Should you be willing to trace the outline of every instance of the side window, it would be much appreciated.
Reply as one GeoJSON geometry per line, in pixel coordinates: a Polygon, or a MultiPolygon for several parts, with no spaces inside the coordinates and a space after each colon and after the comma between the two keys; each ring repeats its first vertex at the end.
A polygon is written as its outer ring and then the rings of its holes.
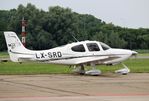
{"type": "Polygon", "coordinates": [[[78,45],[74,46],[70,49],[72,49],[72,51],[79,52],[85,52],[85,48],[84,48],[83,44],[78,45]]]}
{"type": "Polygon", "coordinates": [[[91,51],[100,51],[100,50],[97,44],[95,43],[87,43],[88,50],[91,51]]]}

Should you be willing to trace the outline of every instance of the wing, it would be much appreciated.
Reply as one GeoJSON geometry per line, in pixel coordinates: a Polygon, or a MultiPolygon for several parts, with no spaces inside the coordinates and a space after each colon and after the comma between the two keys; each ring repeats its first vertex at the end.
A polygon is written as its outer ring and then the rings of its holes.
{"type": "Polygon", "coordinates": [[[109,58],[109,56],[102,56],[98,57],[89,57],[79,58],[75,60],[75,64],[77,65],[78,64],[83,64],[93,62],[97,62],[101,60],[104,60],[109,58]]]}
{"type": "Polygon", "coordinates": [[[97,57],[88,57],[84,59],[81,59],[75,63],[78,64],[82,64],[89,63],[93,62],[97,64],[105,64],[105,62],[113,60],[118,58],[120,57],[114,56],[99,56],[97,57]]]}
{"type": "Polygon", "coordinates": [[[86,64],[93,62],[97,64],[100,64],[98,63],[103,64],[104,64],[105,61],[108,61],[116,58],[118,57],[110,56],[86,56],[82,57],[73,57],[69,58],[71,57],[67,58],[63,58],[54,60],[47,61],[47,63],[63,64],[69,65],[73,65],[86,64]]]}

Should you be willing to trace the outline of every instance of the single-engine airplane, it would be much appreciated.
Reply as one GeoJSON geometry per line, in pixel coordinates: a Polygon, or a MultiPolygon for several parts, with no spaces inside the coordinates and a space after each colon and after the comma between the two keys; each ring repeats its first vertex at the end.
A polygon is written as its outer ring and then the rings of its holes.
{"type": "MultiPolygon", "coordinates": [[[[7,31],[8,32],[4,32],[5,37],[9,55],[11,60],[11,61],[16,62],[34,61],[38,61],[43,62],[57,64],[61,64],[73,66],[77,71],[77,72],[81,74],[96,75],[100,75],[101,73],[101,71],[100,70],[95,68],[95,65],[102,65],[100,64],[109,65],[114,65],[120,63],[125,60],[132,56],[137,54],[137,52],[129,50],[123,49],[118,49],[112,48],[107,45],[104,43],[96,41],[84,41],[71,43],[66,45],[50,49],[46,50],[38,50],[40,51],[26,49],[21,42],[17,36],[15,32],[7,31]],[[93,68],[90,70],[86,71],[85,69],[85,65],[89,65],[93,68]]],[[[130,71],[126,65],[122,64],[124,67],[125,68],[115,71],[116,73],[125,74],[129,73],[130,71]]]]}

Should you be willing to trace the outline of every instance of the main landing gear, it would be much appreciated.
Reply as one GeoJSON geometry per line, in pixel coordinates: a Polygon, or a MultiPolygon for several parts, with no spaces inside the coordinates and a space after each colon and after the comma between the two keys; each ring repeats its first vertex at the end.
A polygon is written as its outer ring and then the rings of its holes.
{"type": "Polygon", "coordinates": [[[101,74],[101,71],[97,69],[96,70],[95,64],[91,63],[91,65],[92,69],[88,71],[85,71],[84,65],[80,65],[79,67],[74,66],[75,70],[76,68],[75,72],[80,74],[81,75],[86,75],[84,74],[88,75],[97,76],[101,74]]]}
{"type": "Polygon", "coordinates": [[[92,69],[88,71],[85,72],[85,74],[90,75],[96,76],[101,75],[101,71],[97,69],[96,68],[94,63],[91,63],[91,65],[92,69]]]}

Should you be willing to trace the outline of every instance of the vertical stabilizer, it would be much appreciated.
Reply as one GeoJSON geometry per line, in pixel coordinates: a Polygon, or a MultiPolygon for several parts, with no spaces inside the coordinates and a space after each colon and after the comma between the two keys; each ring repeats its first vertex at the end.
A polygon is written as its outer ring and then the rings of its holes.
{"type": "Polygon", "coordinates": [[[7,46],[9,55],[11,60],[15,62],[16,62],[20,61],[18,60],[19,52],[26,52],[27,50],[23,45],[20,40],[17,36],[15,32],[11,32],[7,31],[9,32],[4,32],[4,34],[6,41],[7,46]]]}

